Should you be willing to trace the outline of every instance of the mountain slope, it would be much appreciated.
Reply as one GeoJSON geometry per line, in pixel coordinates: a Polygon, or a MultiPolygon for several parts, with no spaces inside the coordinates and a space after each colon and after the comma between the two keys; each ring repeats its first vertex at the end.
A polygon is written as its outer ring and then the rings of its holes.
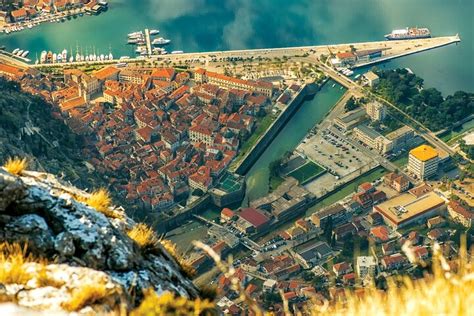
{"type": "Polygon", "coordinates": [[[102,179],[89,172],[83,161],[84,140],[79,136],[75,134],[60,120],[53,117],[51,106],[40,97],[23,92],[17,83],[0,78],[0,145],[0,162],[4,161],[9,157],[19,156],[28,158],[32,167],[36,170],[46,171],[55,174],[61,174],[75,185],[82,187],[98,187],[103,185],[102,179]]]}

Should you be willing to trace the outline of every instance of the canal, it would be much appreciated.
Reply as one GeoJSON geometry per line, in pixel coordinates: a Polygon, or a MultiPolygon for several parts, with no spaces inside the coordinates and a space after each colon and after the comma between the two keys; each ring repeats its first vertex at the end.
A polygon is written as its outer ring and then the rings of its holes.
{"type": "MultiPolygon", "coordinates": [[[[244,201],[248,199],[252,200],[263,196],[267,194],[269,189],[269,168],[270,163],[282,157],[288,151],[292,151],[305,136],[310,129],[320,122],[341,97],[345,93],[345,88],[329,80],[313,98],[302,103],[299,108],[275,138],[246,175],[247,187],[247,195],[244,201]]],[[[167,234],[167,238],[175,242],[182,251],[188,250],[192,240],[201,239],[205,238],[207,233],[206,227],[199,222],[193,221],[181,226],[167,234]]],[[[220,213],[220,209],[212,207],[202,215],[209,219],[217,218],[220,213]]]]}
{"type": "Polygon", "coordinates": [[[269,190],[269,166],[272,162],[281,158],[286,152],[294,150],[299,143],[305,136],[311,128],[321,121],[329,111],[337,102],[341,98],[345,91],[343,87],[330,81],[324,85],[318,93],[310,100],[303,102],[298,110],[264,152],[246,175],[247,180],[247,195],[245,200],[254,200],[267,194],[269,190]]]}

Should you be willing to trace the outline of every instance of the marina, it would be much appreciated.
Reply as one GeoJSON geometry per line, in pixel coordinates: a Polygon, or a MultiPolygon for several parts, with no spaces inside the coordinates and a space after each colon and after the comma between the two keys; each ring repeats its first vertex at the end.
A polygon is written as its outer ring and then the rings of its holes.
{"type": "MultiPolygon", "coordinates": [[[[76,41],[82,47],[95,45],[97,51],[106,52],[111,44],[114,57],[129,56],[135,58],[134,46],[126,44],[128,33],[147,28],[160,30],[160,36],[171,39],[172,43],[165,48],[169,51],[180,50],[187,52],[200,52],[234,50],[245,48],[284,47],[303,45],[324,45],[328,43],[366,42],[385,39],[383,35],[389,33],[394,29],[402,29],[407,26],[429,27],[433,37],[459,33],[465,45],[429,52],[422,57],[415,55],[390,62],[387,67],[409,67],[420,76],[426,78],[427,86],[437,86],[444,93],[451,93],[459,89],[470,90],[474,81],[472,67],[466,67],[464,62],[472,56],[472,46],[473,32],[468,7],[472,5],[471,0],[461,0],[455,3],[453,14],[445,16],[445,2],[441,0],[421,0],[414,3],[403,0],[406,5],[389,4],[390,10],[382,10],[373,4],[373,0],[359,5],[357,9],[360,17],[366,23],[355,23],[355,19],[346,19],[355,13],[346,9],[333,10],[337,3],[326,3],[331,9],[333,16],[323,28],[315,28],[313,22],[324,17],[323,3],[313,2],[300,14],[296,13],[304,1],[298,0],[288,3],[291,11],[286,10],[284,6],[275,6],[270,13],[266,6],[258,2],[252,2],[249,6],[262,13],[249,23],[253,30],[249,32],[235,32],[232,8],[237,9],[235,4],[227,6],[203,5],[204,13],[197,15],[194,10],[178,11],[170,5],[157,4],[153,1],[133,1],[118,0],[109,3],[108,11],[98,16],[79,15],[64,23],[42,23],[38,26],[19,32],[2,35],[2,43],[9,52],[18,47],[31,51],[29,57],[35,62],[35,56],[44,50],[48,51],[59,52],[66,48],[69,52],[71,44],[75,54],[76,41]],[[394,10],[399,10],[403,12],[395,21],[388,13],[394,10]],[[433,14],[421,16],[416,12],[421,12],[429,7],[433,14]],[[284,29],[288,32],[284,37],[278,32],[270,31],[284,29]],[[292,19],[297,19],[299,24],[289,24],[292,19]],[[440,70],[434,70],[433,64],[439,65],[440,70]],[[141,17],[130,19],[130,14],[141,17]]],[[[194,7],[194,2],[190,1],[188,5],[194,7]]]]}
{"type": "Polygon", "coordinates": [[[108,7],[108,3],[105,1],[98,1],[97,4],[91,7],[87,6],[77,7],[66,11],[62,11],[54,13],[40,12],[37,16],[27,20],[9,23],[0,28],[0,32],[7,34],[18,32],[26,30],[30,30],[44,23],[62,23],[72,19],[86,15],[97,15],[102,12],[107,11],[108,7]]]}
{"type": "Polygon", "coordinates": [[[149,29],[147,28],[143,31],[139,31],[133,32],[128,34],[127,44],[136,45],[135,53],[141,56],[164,55],[168,53],[162,46],[168,45],[172,41],[161,37],[152,39],[152,35],[153,36],[159,35],[160,31],[156,29],[149,29]]]}

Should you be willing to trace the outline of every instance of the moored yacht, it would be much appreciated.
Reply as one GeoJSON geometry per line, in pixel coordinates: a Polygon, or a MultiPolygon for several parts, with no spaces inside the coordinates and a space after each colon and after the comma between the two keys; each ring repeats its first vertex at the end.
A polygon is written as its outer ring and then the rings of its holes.
{"type": "Polygon", "coordinates": [[[46,61],[47,53],[46,51],[42,51],[40,55],[40,63],[44,63],[46,61]]]}

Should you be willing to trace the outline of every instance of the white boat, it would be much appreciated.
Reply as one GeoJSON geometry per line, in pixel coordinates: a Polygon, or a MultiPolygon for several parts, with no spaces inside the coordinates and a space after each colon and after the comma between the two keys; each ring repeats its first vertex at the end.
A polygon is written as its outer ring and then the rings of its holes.
{"type": "Polygon", "coordinates": [[[118,59],[121,60],[127,60],[131,58],[128,56],[122,56],[118,59]]]}
{"type": "Polygon", "coordinates": [[[108,58],[109,56],[109,60],[113,60],[113,54],[111,53],[110,52],[108,58]]]}
{"type": "Polygon", "coordinates": [[[104,54],[101,54],[100,56],[100,60],[103,61],[105,57],[104,54]]]}
{"type": "Polygon", "coordinates": [[[89,61],[89,56],[87,55],[86,54],[85,61],[89,61]]]}
{"type": "Polygon", "coordinates": [[[171,54],[180,54],[185,53],[181,50],[174,50],[176,51],[172,51],[171,54]]]}
{"type": "Polygon", "coordinates": [[[52,58],[52,62],[55,63],[57,62],[57,54],[55,53],[53,53],[52,58]]]}
{"type": "Polygon", "coordinates": [[[108,58],[109,56],[108,55],[104,55],[104,59],[106,60],[110,59],[108,58]]]}
{"type": "Polygon", "coordinates": [[[76,54],[76,58],[75,56],[76,61],[80,61],[81,59],[81,57],[78,51],[76,54]]]}
{"type": "Polygon", "coordinates": [[[165,45],[170,43],[171,41],[171,40],[163,38],[164,37],[159,37],[161,38],[157,38],[152,41],[152,44],[155,45],[165,45]]]}
{"type": "Polygon", "coordinates": [[[21,56],[21,57],[25,58],[29,53],[29,51],[26,51],[22,53],[21,56]]]}
{"type": "Polygon", "coordinates": [[[13,50],[12,53],[14,55],[16,55],[20,49],[18,48],[17,48],[13,50]]]}
{"type": "Polygon", "coordinates": [[[131,38],[126,42],[129,44],[141,44],[145,43],[145,39],[141,37],[137,37],[139,38],[131,38]]]}
{"type": "Polygon", "coordinates": [[[43,64],[46,60],[47,53],[46,51],[42,51],[40,57],[40,62],[43,64]]]}
{"type": "Polygon", "coordinates": [[[151,35],[155,35],[159,34],[160,31],[156,29],[153,29],[149,31],[150,36],[151,35]]]}
{"type": "Polygon", "coordinates": [[[131,38],[143,37],[143,32],[141,31],[137,32],[133,32],[128,34],[128,37],[131,38]]]}
{"type": "Polygon", "coordinates": [[[62,63],[63,59],[62,60],[62,55],[61,54],[57,54],[57,61],[58,63],[62,63]]]}
{"type": "Polygon", "coordinates": [[[21,56],[23,54],[24,50],[19,50],[16,54],[16,56],[21,56]]]}
{"type": "Polygon", "coordinates": [[[70,62],[72,63],[74,61],[74,57],[72,56],[70,56],[69,61],[70,62]]]}
{"type": "Polygon", "coordinates": [[[357,79],[362,75],[358,74],[353,78],[355,79],[357,79]]]}

